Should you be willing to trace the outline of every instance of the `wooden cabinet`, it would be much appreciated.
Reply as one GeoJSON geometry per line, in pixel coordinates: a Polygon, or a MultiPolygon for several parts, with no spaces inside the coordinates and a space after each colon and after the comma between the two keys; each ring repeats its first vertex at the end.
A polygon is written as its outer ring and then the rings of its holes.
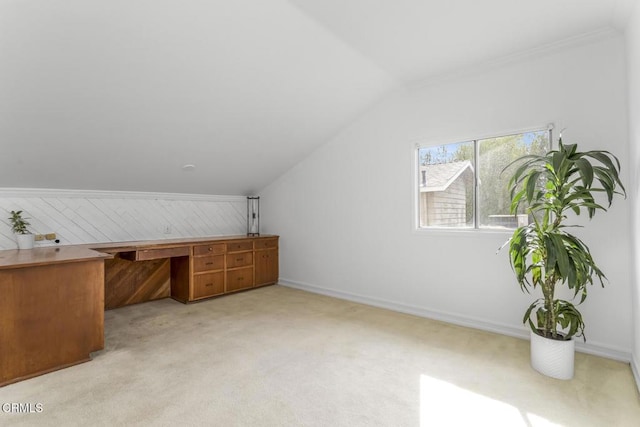
{"type": "Polygon", "coordinates": [[[232,292],[252,288],[254,284],[254,275],[253,250],[254,244],[253,239],[245,239],[247,240],[231,241],[226,243],[227,247],[226,264],[226,292],[232,292]]]}
{"type": "MultiPolygon", "coordinates": [[[[250,289],[254,287],[277,283],[279,271],[278,266],[278,236],[261,236],[259,237],[247,237],[196,244],[190,246],[190,257],[171,258],[171,297],[182,302],[191,302],[228,293],[250,289]]],[[[174,249],[179,255],[184,252],[174,249]]]]}
{"type": "Polygon", "coordinates": [[[0,258],[0,387],[4,385],[90,360],[90,353],[102,349],[104,345],[104,255],[91,251],[74,248],[38,248],[26,251],[5,251],[0,258]]]}
{"type": "Polygon", "coordinates": [[[226,248],[224,242],[215,244],[195,245],[193,248],[191,267],[192,277],[190,284],[189,300],[191,301],[223,294],[225,291],[225,256],[226,248]]]}
{"type": "Polygon", "coordinates": [[[262,239],[255,242],[255,286],[259,286],[276,283],[278,279],[279,271],[278,246],[278,238],[262,239]]]}

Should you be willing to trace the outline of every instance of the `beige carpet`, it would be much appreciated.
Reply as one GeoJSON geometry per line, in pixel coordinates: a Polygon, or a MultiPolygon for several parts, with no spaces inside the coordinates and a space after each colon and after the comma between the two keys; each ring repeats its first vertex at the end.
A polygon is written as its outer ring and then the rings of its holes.
{"type": "Polygon", "coordinates": [[[283,287],[274,286],[185,306],[169,299],[106,311],[106,347],[90,362],[1,388],[0,402],[42,403],[43,412],[17,415],[0,412],[0,425],[55,426],[122,425],[311,426],[557,426],[640,426],[640,402],[628,364],[577,353],[575,380],[569,381],[550,380],[529,368],[527,341],[454,326],[283,287]]]}

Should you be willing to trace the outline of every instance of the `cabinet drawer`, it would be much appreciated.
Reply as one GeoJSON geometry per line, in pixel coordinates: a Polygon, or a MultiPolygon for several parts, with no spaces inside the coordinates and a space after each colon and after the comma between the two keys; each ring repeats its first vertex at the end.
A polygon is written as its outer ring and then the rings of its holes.
{"type": "Polygon", "coordinates": [[[261,249],[276,248],[278,245],[278,239],[274,238],[275,239],[256,239],[255,242],[255,249],[257,250],[261,249]]]}
{"type": "Polygon", "coordinates": [[[202,256],[193,258],[194,264],[194,272],[198,272],[212,270],[220,270],[224,269],[224,255],[213,255],[209,256],[202,256]]]}
{"type": "Polygon", "coordinates": [[[227,272],[227,278],[226,291],[229,292],[242,289],[249,288],[253,287],[253,267],[249,267],[230,271],[227,272]]]}
{"type": "Polygon", "coordinates": [[[244,253],[227,254],[227,268],[233,268],[240,267],[249,266],[253,265],[253,252],[242,252],[244,253]]]}
{"type": "Polygon", "coordinates": [[[223,254],[225,251],[225,244],[209,244],[207,245],[198,245],[194,246],[194,256],[204,255],[223,254]]]}
{"type": "Polygon", "coordinates": [[[218,272],[216,273],[211,273],[194,276],[194,282],[193,297],[194,299],[207,297],[224,293],[224,272],[218,272]]]}
{"type": "Polygon", "coordinates": [[[234,252],[249,251],[253,250],[253,241],[251,240],[248,240],[244,241],[236,241],[228,242],[227,245],[227,252],[234,252]]]}
{"type": "Polygon", "coordinates": [[[183,247],[168,248],[146,249],[138,250],[136,254],[136,260],[151,260],[176,257],[187,256],[189,255],[189,246],[181,246],[183,247]]]}

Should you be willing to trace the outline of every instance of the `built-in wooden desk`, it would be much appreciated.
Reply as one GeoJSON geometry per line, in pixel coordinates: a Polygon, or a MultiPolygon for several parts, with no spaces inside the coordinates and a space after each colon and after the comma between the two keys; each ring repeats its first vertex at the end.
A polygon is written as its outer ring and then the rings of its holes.
{"type": "Polygon", "coordinates": [[[131,242],[87,245],[88,248],[110,253],[114,257],[105,261],[105,310],[133,304],[163,298],[171,297],[181,302],[186,303],[247,289],[276,283],[278,279],[278,236],[271,235],[251,236],[243,235],[131,242]]]}
{"type": "Polygon", "coordinates": [[[170,297],[185,303],[275,283],[278,279],[278,236],[262,235],[258,236],[229,236],[80,245],[0,251],[0,386],[90,360],[90,353],[104,348],[104,310],[160,298],[170,297]]]}
{"type": "Polygon", "coordinates": [[[0,251],[0,386],[90,360],[90,353],[102,349],[104,345],[104,260],[113,256],[85,248],[68,246],[63,247],[0,251]]]}

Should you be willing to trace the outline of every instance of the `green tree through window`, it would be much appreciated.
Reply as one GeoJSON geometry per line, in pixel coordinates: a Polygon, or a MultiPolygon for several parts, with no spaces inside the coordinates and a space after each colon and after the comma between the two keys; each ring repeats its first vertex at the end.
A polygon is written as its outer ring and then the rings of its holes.
{"type": "Polygon", "coordinates": [[[429,147],[421,147],[418,152],[419,166],[419,227],[514,228],[521,222],[530,221],[524,214],[526,206],[521,207],[517,216],[510,214],[510,200],[507,186],[508,178],[501,175],[501,171],[514,160],[524,155],[546,153],[550,148],[550,130],[542,130],[429,147]]]}

